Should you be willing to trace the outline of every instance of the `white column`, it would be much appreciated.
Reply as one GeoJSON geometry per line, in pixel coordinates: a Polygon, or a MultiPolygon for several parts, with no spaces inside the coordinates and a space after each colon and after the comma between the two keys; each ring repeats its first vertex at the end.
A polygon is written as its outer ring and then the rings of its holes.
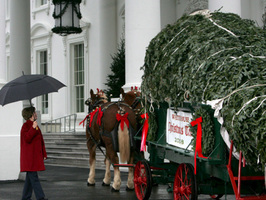
{"type": "Polygon", "coordinates": [[[91,1],[89,4],[90,21],[92,25],[90,28],[89,41],[89,49],[91,49],[89,52],[89,78],[88,76],[89,82],[89,87],[95,91],[96,88],[102,89],[106,88],[105,83],[106,83],[107,75],[111,72],[110,68],[110,64],[112,61],[111,55],[115,54],[117,50],[117,42],[118,44],[116,33],[116,0],[98,0],[96,1],[91,1]]]}
{"type": "Polygon", "coordinates": [[[160,0],[125,0],[125,37],[126,59],[126,83],[124,87],[126,91],[130,90],[131,86],[140,86],[141,82],[141,78],[144,72],[139,68],[144,65],[144,59],[147,48],[151,39],[155,37],[159,33],[161,29],[160,12],[160,0]]]}
{"type": "Polygon", "coordinates": [[[1,88],[3,83],[5,83],[6,79],[6,62],[5,45],[5,37],[6,39],[5,32],[5,0],[0,0],[0,28],[1,26],[0,35],[0,88],[1,88]]]}
{"type": "Polygon", "coordinates": [[[10,66],[9,73],[10,81],[22,75],[22,70],[26,74],[30,74],[31,59],[30,42],[30,1],[28,0],[24,1],[18,0],[11,0],[10,3],[10,66]]]}
{"type": "MultiPolygon", "coordinates": [[[[20,101],[18,102],[9,104],[4,106],[5,107],[0,106],[0,173],[0,180],[11,180],[18,179],[20,170],[20,132],[23,120],[21,115],[22,107],[22,102],[20,101]]],[[[10,64],[9,75],[10,79],[9,81],[22,75],[22,70],[26,74],[30,74],[30,58],[31,60],[30,53],[30,1],[12,0],[10,3],[10,64]]],[[[1,5],[0,8],[4,8],[6,7],[1,5]]],[[[5,0],[0,0],[1,4],[5,0]]]]}
{"type": "Polygon", "coordinates": [[[212,12],[221,8],[223,8],[219,11],[226,13],[234,13],[239,15],[240,17],[241,15],[241,0],[209,0],[209,10],[212,12]]]}

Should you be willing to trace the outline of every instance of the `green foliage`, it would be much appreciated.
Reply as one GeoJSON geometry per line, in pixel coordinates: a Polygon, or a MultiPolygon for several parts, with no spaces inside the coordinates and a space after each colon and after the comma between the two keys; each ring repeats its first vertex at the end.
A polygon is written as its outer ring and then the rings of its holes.
{"type": "Polygon", "coordinates": [[[167,101],[171,106],[176,107],[180,106],[184,100],[184,96],[189,96],[189,101],[194,104],[206,103],[209,100],[222,99],[224,100],[221,112],[225,122],[224,125],[227,130],[237,149],[242,151],[248,163],[257,166],[258,156],[263,166],[266,162],[265,151],[265,124],[266,119],[265,110],[266,102],[265,98],[266,74],[265,61],[266,49],[265,30],[255,26],[251,20],[243,20],[237,14],[216,12],[211,14],[211,18],[200,15],[188,16],[184,16],[173,25],[169,25],[158,34],[150,43],[146,51],[145,62],[142,68],[144,72],[141,85],[143,96],[149,97],[152,102],[162,102],[167,101]]]}
{"type": "Polygon", "coordinates": [[[124,39],[122,39],[119,45],[119,47],[117,52],[113,57],[112,55],[113,62],[111,63],[111,67],[110,67],[112,72],[109,76],[108,74],[107,83],[104,84],[108,86],[108,88],[105,92],[109,97],[112,93],[112,97],[119,97],[121,88],[125,83],[125,43],[124,39]]]}

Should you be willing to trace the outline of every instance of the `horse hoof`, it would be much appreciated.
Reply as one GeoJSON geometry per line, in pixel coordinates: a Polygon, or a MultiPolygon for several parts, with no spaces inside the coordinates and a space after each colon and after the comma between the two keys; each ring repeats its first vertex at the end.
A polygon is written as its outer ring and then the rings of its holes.
{"type": "Polygon", "coordinates": [[[103,186],[110,186],[110,184],[107,184],[103,182],[102,185],[103,186]]]}
{"type": "Polygon", "coordinates": [[[119,190],[117,190],[112,187],[111,192],[119,192],[119,190]]]}
{"type": "Polygon", "coordinates": [[[90,187],[91,186],[95,186],[95,182],[94,184],[92,184],[88,182],[87,181],[87,186],[90,187]]]}
{"type": "Polygon", "coordinates": [[[129,188],[127,185],[126,190],[127,191],[134,191],[134,188],[129,188]]]}

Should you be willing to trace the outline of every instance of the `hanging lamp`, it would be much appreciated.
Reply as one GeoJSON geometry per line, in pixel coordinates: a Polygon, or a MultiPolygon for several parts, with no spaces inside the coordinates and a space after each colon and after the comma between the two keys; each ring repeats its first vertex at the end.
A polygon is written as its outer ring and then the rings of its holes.
{"type": "Polygon", "coordinates": [[[53,0],[54,7],[54,11],[53,16],[55,20],[55,27],[51,30],[55,33],[60,35],[65,36],[69,34],[75,34],[80,33],[83,31],[80,27],[79,21],[82,17],[80,10],[80,6],[81,0],[53,0]]]}

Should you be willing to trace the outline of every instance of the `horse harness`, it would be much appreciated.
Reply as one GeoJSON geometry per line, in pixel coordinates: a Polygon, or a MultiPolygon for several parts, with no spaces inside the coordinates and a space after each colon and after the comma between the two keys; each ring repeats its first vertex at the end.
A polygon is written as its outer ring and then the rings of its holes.
{"type": "MultiPolygon", "coordinates": [[[[119,151],[117,141],[118,141],[117,132],[119,123],[117,120],[116,123],[114,126],[113,130],[110,132],[105,130],[104,127],[104,123],[101,123],[101,125],[99,125],[99,128],[100,140],[97,141],[94,136],[93,136],[89,126],[87,126],[88,132],[90,136],[87,140],[87,142],[88,142],[90,138],[99,149],[103,154],[106,158],[104,151],[100,148],[105,146],[102,140],[102,136],[104,136],[108,137],[112,139],[113,146],[115,151],[117,152],[119,151]]],[[[104,116],[105,111],[113,105],[117,105],[119,109],[120,114],[125,114],[125,110],[120,106],[122,105],[131,108],[128,104],[121,102],[115,102],[111,103],[104,107],[101,105],[105,105],[101,103],[104,99],[105,98],[102,98],[100,99],[91,106],[95,108],[98,106],[103,109],[100,110],[103,112],[102,117],[104,116]]],[[[129,126],[130,132],[136,133],[135,132],[130,123],[129,121],[129,126]]],[[[90,115],[89,116],[87,119],[87,125],[92,120],[91,117],[95,117],[90,115]]],[[[133,140],[132,142],[133,137],[129,137],[131,138],[131,145],[133,145],[133,140]]],[[[129,134],[132,135],[136,135],[134,134],[129,134]]],[[[89,112],[92,113],[93,111],[89,112]]]]}

